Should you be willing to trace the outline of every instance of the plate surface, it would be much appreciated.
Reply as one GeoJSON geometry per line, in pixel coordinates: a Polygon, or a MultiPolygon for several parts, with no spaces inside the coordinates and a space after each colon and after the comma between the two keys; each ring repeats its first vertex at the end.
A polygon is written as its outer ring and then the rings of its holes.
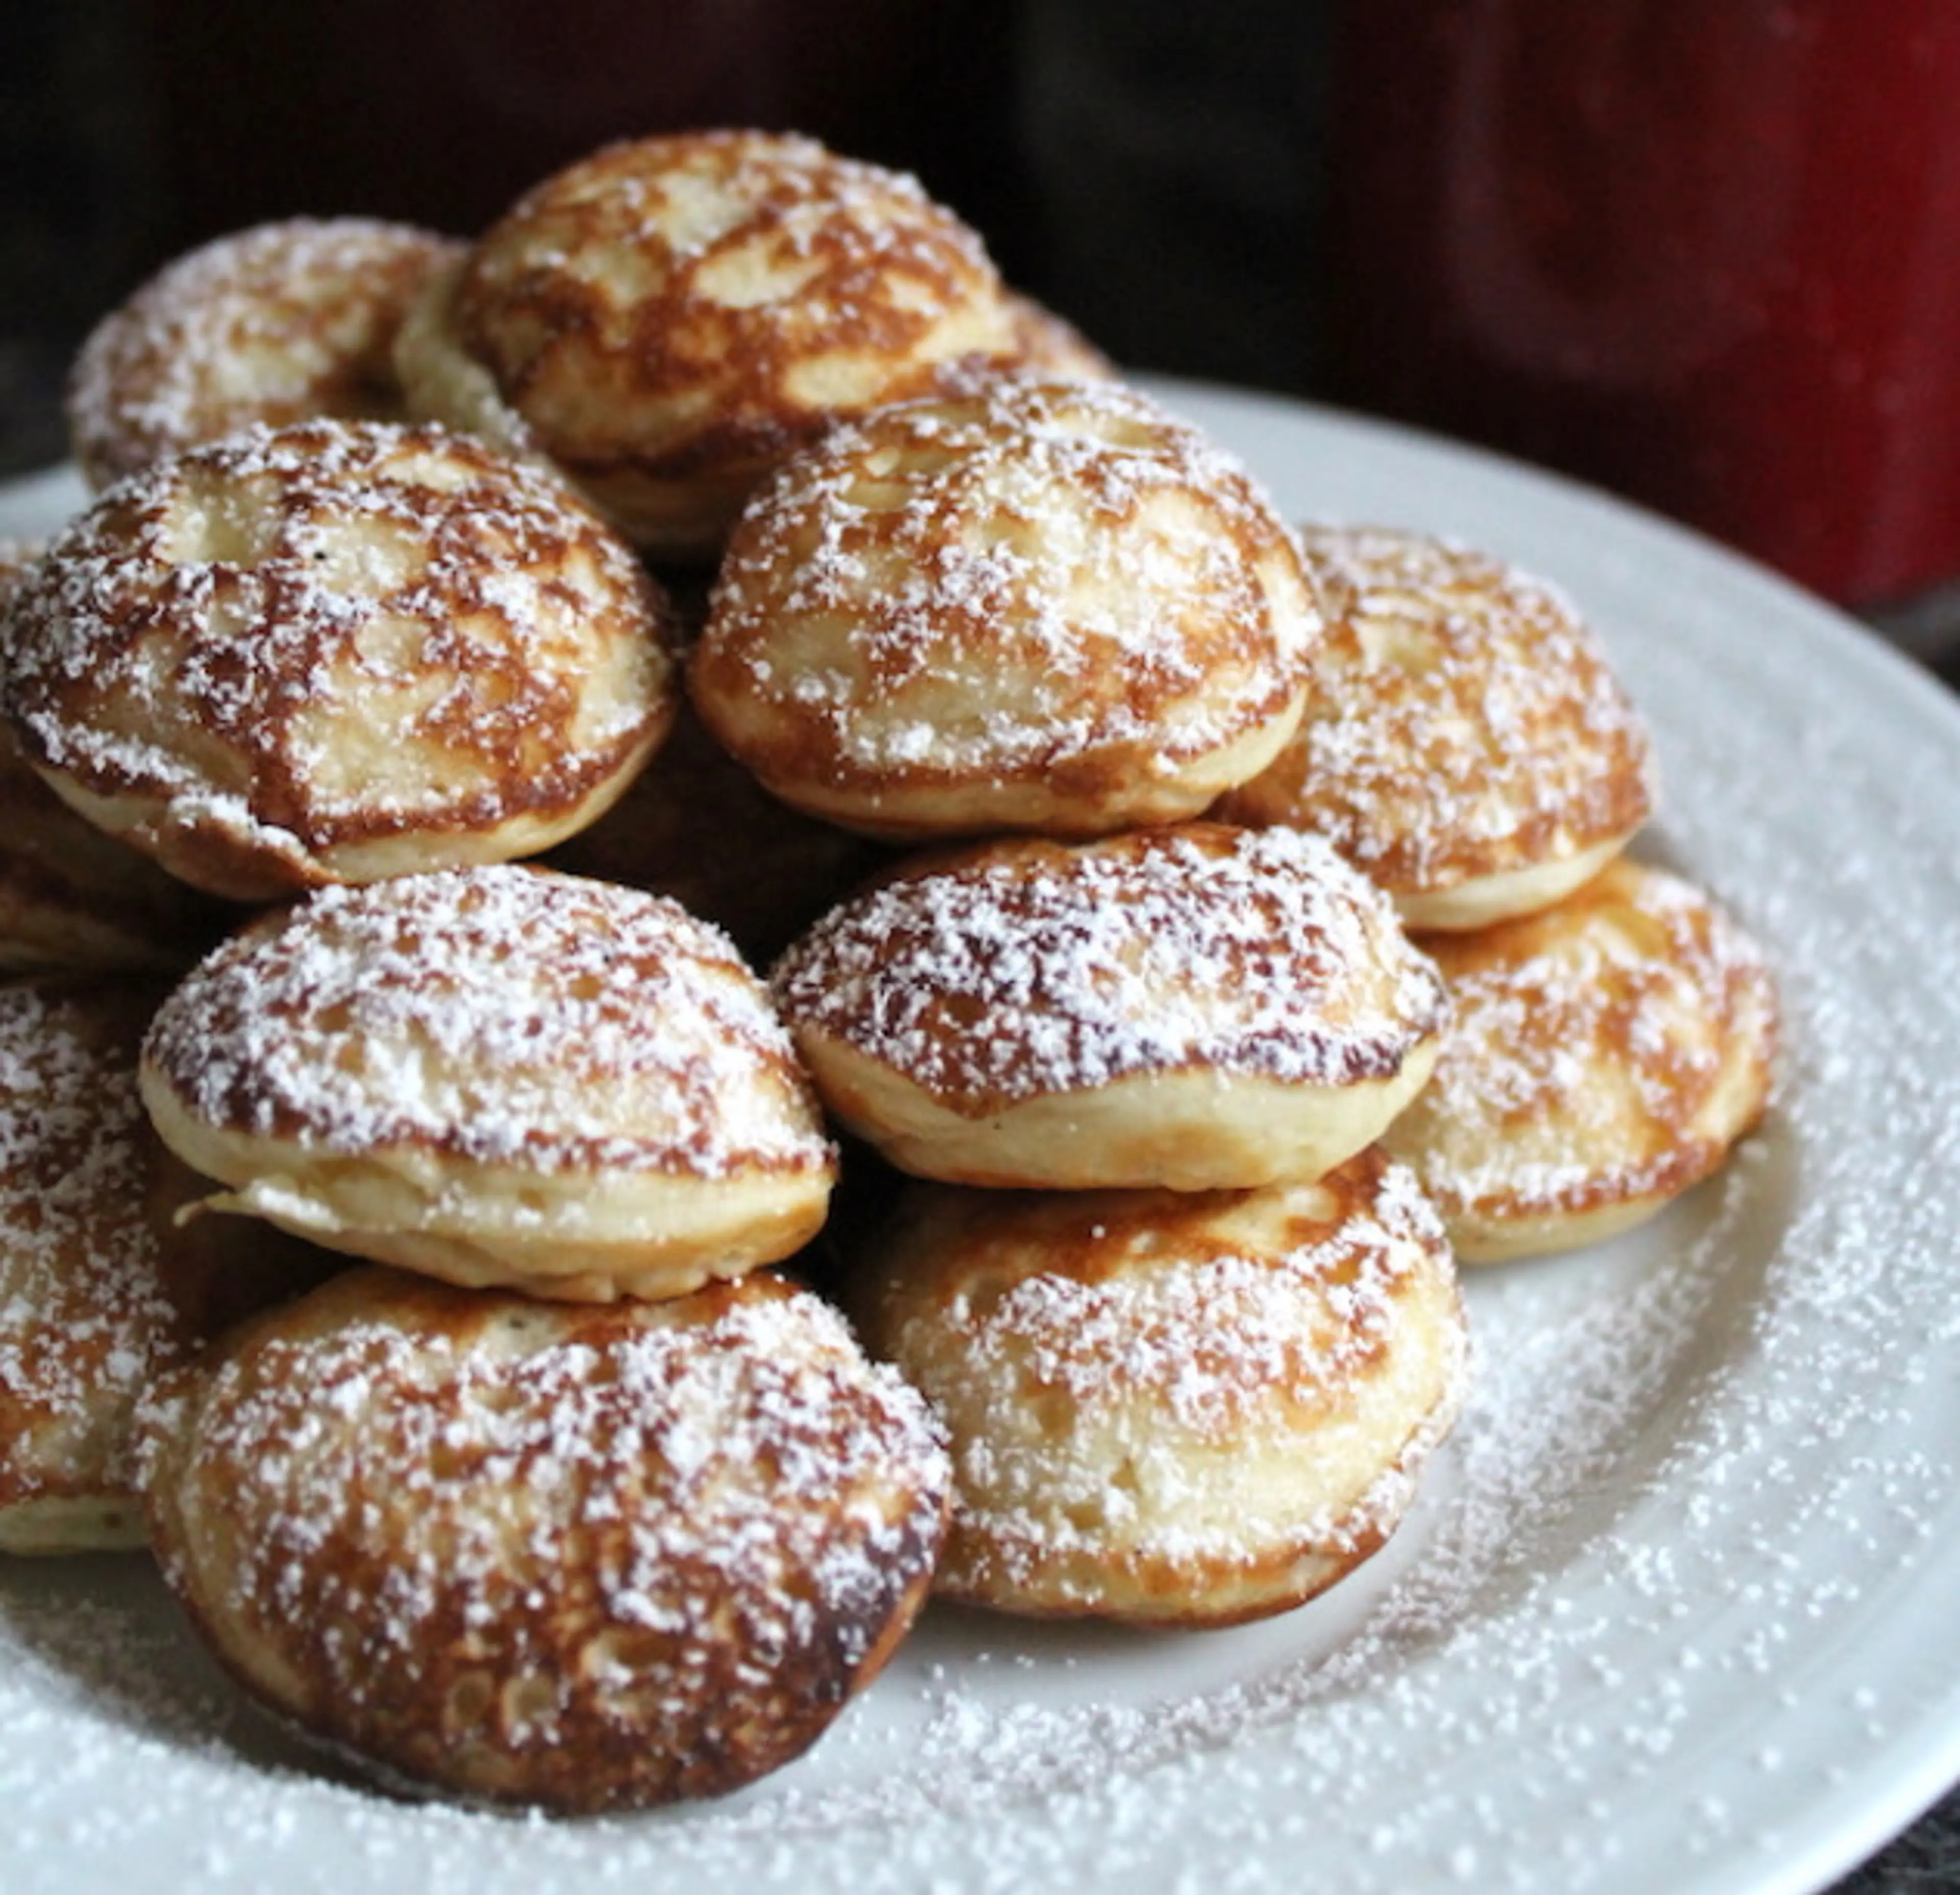
{"type": "MultiPolygon", "coordinates": [[[[14,1895],[260,1889],[400,1895],[544,1895],[571,1889],[827,1890],[1230,1890],[1794,1892],[1818,1887],[1873,1850],[1960,1776],[1960,708],[1905,661],[1829,609],[1688,534],[1564,483],[1403,432],[1234,391],[1158,381],[1157,392],[1242,454],[1292,517],[1387,521],[1457,533],[1559,582],[1592,618],[1657,734],[1665,806],[1640,847],[1715,891],[1770,948],[1788,1014],[1785,1063],[1770,1122],[1726,1172],[1641,1231],[1586,1254],[1475,1274],[1468,1290],[1478,1371],[1468,1411],[1390,1549],[1321,1601],[1266,1625],[1184,1638],[1032,1627],[936,1609],[873,1690],[805,1760],[727,1801],[628,1820],[562,1824],[391,1802],[311,1766],[244,1709],[185,1635],[144,1560],[107,1559],[0,1569],[0,1883],[14,1895]]],[[[0,492],[0,534],[45,529],[79,498],[66,473],[0,492]]]]}

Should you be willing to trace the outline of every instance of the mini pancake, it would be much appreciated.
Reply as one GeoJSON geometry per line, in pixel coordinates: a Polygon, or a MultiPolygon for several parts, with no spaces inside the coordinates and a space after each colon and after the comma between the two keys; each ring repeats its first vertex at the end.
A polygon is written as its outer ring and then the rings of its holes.
{"type": "Polygon", "coordinates": [[[1397,528],[1309,527],[1301,538],[1327,620],[1327,632],[1311,656],[1306,709],[1293,740],[1268,769],[1222,800],[1215,813],[1227,820],[1312,828],[1394,894],[1409,925],[1421,929],[1473,928],[1549,904],[1586,880],[1622,848],[1650,815],[1656,792],[1650,737],[1596,637],[1567,600],[1545,583],[1471,547],[1397,528]]]}
{"type": "Polygon", "coordinates": [[[714,735],[778,797],[816,815],[893,841],[1018,830],[1080,837],[1190,816],[1269,763],[1296,726],[1319,617],[1290,532],[1243,466],[1147,397],[1121,384],[998,376],[958,397],[898,404],[837,428],[785,463],[746,508],[722,564],[688,678],[694,703],[714,735]]]}
{"type": "Polygon", "coordinates": [[[1319,1592],[1380,1548],[1405,1513],[1424,1463],[1456,1416],[1466,1379],[1467,1338],[1452,1261],[1440,1224],[1408,1172],[1370,1149],[1316,1183],[1242,1193],[1016,1193],[915,1184],[852,1292],[866,1346],[896,1364],[945,1423],[955,1467],[953,1520],[935,1584],[942,1596],[1018,1613],[1096,1616],[1158,1626],[1228,1624],[1288,1609],[1319,1592]]]}
{"type": "Polygon", "coordinates": [[[139,1546],[147,1537],[133,1483],[130,1431],[135,1403],[154,1377],[185,1359],[224,1319],[300,1286],[283,1253],[243,1259],[196,1251],[177,1241],[160,1197],[170,1177],[144,1115],[137,1088],[137,1048],[158,992],[145,985],[49,979],[0,986],[0,1553],[52,1555],[139,1546]]]}
{"type": "MultiPolygon", "coordinates": [[[[7,726],[0,723],[0,978],[23,973],[95,968],[181,969],[215,941],[229,912],[196,893],[138,852],[107,836],[65,804],[26,762],[7,726]]],[[[0,619],[4,619],[7,600],[38,555],[40,548],[0,540],[0,619]]]]}
{"type": "Polygon", "coordinates": [[[129,1457],[129,1419],[137,1393],[160,1365],[182,1357],[195,1339],[161,1276],[158,1244],[147,1218],[146,1126],[135,1084],[136,1050],[154,994],[18,983],[0,988],[0,1551],[52,1554],[139,1546],[145,1537],[129,1457]]]}
{"type": "Polygon", "coordinates": [[[663,1303],[578,1307],[439,1285],[367,1268],[234,1333],[222,1347],[162,1384],[143,1411],[143,1484],[164,1575],[212,1650],[250,1696],[302,1734],[397,1788],[583,1814],[732,1791],[798,1755],[877,1673],[924,1600],[947,1514],[947,1460],[924,1406],[890,1370],[870,1364],[830,1307],[766,1274],[663,1303]]]}
{"type": "Polygon", "coordinates": [[[144,1046],[142,1096],[164,1139],[187,1165],[226,1186],[211,1207],[253,1214],[326,1247],[468,1285],[508,1285],[574,1301],[673,1295],[791,1254],[822,1225],[836,1167],[813,1093],[764,987],[720,932],[660,897],[541,870],[508,865],[399,877],[363,887],[328,889],[236,935],[191,970],[160,1008],[144,1046]]]}
{"type": "Polygon", "coordinates": [[[856,834],[797,812],[770,795],[711,739],[685,706],[654,758],[615,805],[596,822],[550,853],[548,862],[567,871],[666,894],[727,931],[751,961],[764,963],[890,858],[889,852],[856,834]]]}
{"type": "Polygon", "coordinates": [[[712,558],[755,482],[791,447],[815,435],[830,419],[928,389],[940,365],[969,356],[1013,358],[1022,346],[1015,312],[978,236],[907,176],[832,154],[811,139],[749,129],[686,132],[609,145],[534,186],[479,237],[461,265],[431,284],[401,333],[397,367],[417,412],[552,460],[651,555],[676,559],[712,558]]]}
{"type": "Polygon", "coordinates": [[[441,430],[326,421],[240,435],[155,464],[112,489],[52,543],[16,589],[4,622],[5,702],[28,761],[78,813],[207,891],[243,901],[272,899],[310,886],[536,852],[595,818],[622,791],[666,731],[678,696],[667,602],[625,546],[556,481],[441,430]]]}
{"type": "Polygon", "coordinates": [[[395,338],[407,307],[429,272],[460,253],[460,245],[414,226],[358,218],[296,218],[256,225],[221,237],[170,262],[100,322],[86,339],[72,370],[65,401],[72,450],[86,479],[98,489],[159,458],[255,424],[276,425],[324,416],[400,420],[407,417],[392,363],[395,338]]]}
{"type": "Polygon", "coordinates": [[[1424,938],[1452,995],[1453,1020],[1430,1087],[1386,1134],[1386,1143],[1409,1163],[1439,1208],[1462,1261],[1481,1263],[1573,1248],[1636,1225],[1718,1168],[1764,1113],[1771,1089],[1778,1015],[1777,996],[1761,951],[1742,928],[1707,894],[1677,876],[1623,857],[1554,907],[1470,934],[1424,938]]]}
{"type": "Polygon", "coordinates": [[[975,1185],[1071,1189],[1160,1185],[1181,1190],[1238,1188],[1317,1177],[1370,1143],[1423,1084],[1434,1061],[1446,1007],[1440,976],[1405,940],[1389,902],[1318,839],[1287,830],[1255,833],[1196,823],[1076,845],[1008,838],[907,868],[835,909],[785,953],[772,976],[777,997],[828,1106],[847,1128],[912,1174],[975,1185]]]}

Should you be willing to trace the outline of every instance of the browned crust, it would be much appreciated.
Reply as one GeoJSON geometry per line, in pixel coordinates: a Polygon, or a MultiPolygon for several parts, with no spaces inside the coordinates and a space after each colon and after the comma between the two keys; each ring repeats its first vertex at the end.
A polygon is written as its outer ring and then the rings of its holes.
{"type": "Polygon", "coordinates": [[[867,365],[868,399],[889,400],[926,390],[945,352],[931,340],[946,313],[969,306],[982,314],[978,332],[1004,356],[1016,342],[997,275],[972,231],[904,177],[833,156],[807,139],[745,131],[714,131],[619,142],[593,154],[527,192],[476,244],[456,294],[453,320],[463,347],[492,373],[504,400],[536,431],[541,447],[586,484],[601,489],[625,472],[666,483],[711,476],[742,485],[820,430],[834,408],[796,396],[791,373],[800,364],[834,354],[867,365]],[[659,227],[671,190],[695,180],[740,196],[741,212],[699,245],[682,247],[659,227]],[[795,292],[743,307],[704,288],[714,272],[745,251],[794,272],[795,292]],[[616,256],[631,286],[598,286],[578,266],[616,256]]]}
{"type": "Polygon", "coordinates": [[[1294,737],[1263,773],[1221,799],[1214,812],[1228,821],[1290,823],[1322,832],[1382,886],[1398,894],[1424,894],[1567,857],[1633,834],[1654,806],[1656,776],[1650,736],[1591,629],[1556,589],[1472,546],[1395,528],[1306,528],[1301,540],[1327,624],[1309,663],[1306,708],[1294,737]]]}
{"type": "Polygon", "coordinates": [[[1011,828],[1080,836],[1198,814],[1232,776],[1213,777],[1241,746],[1268,756],[1293,726],[1303,693],[1302,659],[1317,623],[1291,536],[1247,473],[1134,391],[1118,386],[1000,377],[972,392],[887,407],[830,432],[781,467],[753,496],[731,536],[689,670],[688,689],[705,725],[777,796],[827,818],[896,841],[1011,828]],[[1064,563],[1032,485],[1065,502],[1090,551],[1064,563]],[[931,734],[930,743],[867,756],[867,736],[893,717],[931,734]],[[803,670],[816,650],[837,681],[827,696],[803,670]],[[1171,560],[1184,562],[1175,577],[1142,557],[1171,560]]]}
{"type": "Polygon", "coordinates": [[[0,963],[29,967],[166,969],[185,967],[237,919],[236,911],[200,893],[137,850],[101,831],[68,806],[21,757],[8,728],[0,724],[0,963]]]}
{"type": "Polygon", "coordinates": [[[401,419],[403,400],[390,362],[394,336],[425,276],[461,249],[450,240],[412,226],[366,219],[298,218],[230,233],[173,260],[95,327],[76,356],[65,400],[74,451],[86,479],[98,489],[162,457],[253,424],[280,425],[323,416],[401,419]],[[269,357],[262,376],[240,383],[237,366],[259,353],[269,357]]]}
{"type": "MultiPolygon", "coordinates": [[[[1445,1217],[1488,1235],[1534,1220],[1577,1221],[1619,1205],[1662,1204],[1720,1169],[1736,1143],[1759,1125],[1769,1104],[1781,1029],[1777,991],[1759,949],[1717,904],[1688,883],[1631,858],[1620,858],[1552,908],[1467,933],[1421,938],[1455,993],[1483,989],[1487,1005],[1504,1006],[1502,1049],[1508,1068],[1537,1075],[1532,1091],[1492,1106],[1495,1087],[1481,1084],[1475,1054],[1457,1073],[1446,1040],[1437,1085],[1389,1142],[1414,1163],[1445,1217]],[[1421,1141],[1419,1118],[1446,1111],[1450,1088],[1467,1082],[1490,1112],[1491,1184],[1478,1190],[1421,1141]],[[1575,1114],[1573,1161],[1545,1179],[1535,1170],[1529,1189],[1503,1166],[1505,1129],[1571,1120],[1575,1114]],[[1640,1109],[1638,1119],[1605,1138],[1586,1124],[1585,1097],[1568,1095],[1558,1075],[1572,1070],[1631,1075],[1640,1109]],[[1623,934],[1638,944],[1638,957],[1599,968],[1582,985],[1558,959],[1595,928],[1623,934]],[[1686,984],[1699,1006],[1691,1040],[1641,1030],[1643,1004],[1686,984]]],[[[1466,1028],[1490,1031],[1481,1009],[1460,1001],[1466,1028]]],[[[1556,1233],[1548,1231],[1537,1248],[1553,1247],[1556,1233]]]]}
{"type": "Polygon", "coordinates": [[[214,890],[254,898],[336,877],[336,853],[393,836],[425,839],[431,852],[549,820],[594,817],[664,733],[676,702],[676,628],[664,594],[618,539],[568,492],[475,444],[438,431],[320,422],[217,443],[153,468],[104,495],[30,569],[10,603],[7,703],[28,760],[87,814],[133,810],[129,836],[214,890]],[[352,741],[393,743],[428,760],[415,794],[391,800],[323,783],[320,721],[352,741]],[[622,654],[608,734],[581,725],[600,651],[622,654]],[[381,563],[323,583],[347,532],[381,563]],[[234,544],[224,524],[231,506],[255,516],[234,544]],[[369,729],[371,702],[395,728],[369,729]]]}
{"type": "MultiPolygon", "coordinates": [[[[635,1537],[646,1509],[671,1505],[685,1483],[654,1459],[616,1467],[601,1444],[622,1404],[649,1392],[608,1381],[625,1336],[657,1324],[698,1352],[730,1349],[720,1326],[732,1311],[807,1296],[768,1276],[705,1291],[681,1304],[541,1309],[514,1297],[455,1291],[365,1269],[237,1334],[222,1355],[174,1378],[148,1416],[146,1497],[166,1575],[213,1653],[247,1691],[309,1737],[386,1779],[474,1799],[586,1814],[729,1792],[800,1754],[881,1666],[921,1604],[944,1527],[944,1491],[905,1461],[891,1412],[844,1357],[813,1369],[831,1391],[817,1433],[762,1432],[759,1458],[727,1475],[763,1491],[784,1480],[783,1507],[832,1510],[782,1540],[783,1568],[762,1593],[733,1551],[679,1538],[656,1574],[635,1537]],[[377,1323],[466,1363],[508,1352],[486,1393],[521,1412],[536,1348],[589,1352],[593,1364],[552,1441],[585,1428],[590,1446],[552,1474],[579,1487],[545,1508],[558,1524],[548,1559],[516,1527],[492,1571],[418,1572],[411,1618],[393,1607],[391,1520],[403,1485],[425,1490],[466,1548],[515,1505],[540,1470],[523,1459],[507,1464],[479,1428],[448,1432],[435,1464],[395,1465],[403,1443],[463,1408],[460,1384],[441,1374],[377,1381],[367,1407],[337,1411],[345,1473],[327,1511],[291,1520],[278,1487],[279,1428],[301,1424],[313,1394],[291,1382],[291,1366],[350,1323],[377,1323]],[[791,1547],[822,1546],[821,1559],[851,1566],[863,1583],[826,1594],[791,1547]],[[662,1610],[622,1619],[619,1600],[636,1584],[657,1593],[662,1610]],[[867,1512],[885,1522],[872,1553],[867,1512]]],[[[771,1371],[755,1365],[734,1371],[768,1386],[771,1371]]]]}
{"type": "Polygon", "coordinates": [[[1384,1545],[1461,1399],[1462,1305],[1440,1225],[1377,1148],[1307,1187],[1258,1193],[1112,1190],[1058,1195],[914,1185],[904,1193],[851,1285],[851,1301],[870,1345],[899,1362],[947,1416],[960,1487],[934,1589],[941,1597],[1020,1615],[1189,1627],[1231,1626],[1290,1610],[1352,1571],[1384,1545]],[[1395,1351],[1438,1352],[1345,1500],[1331,1512],[1299,1494],[1298,1517],[1251,1507],[1221,1538],[1214,1502],[1203,1538],[1184,1537],[1163,1511],[1175,1492],[1193,1503],[1224,1461],[1285,1452],[1304,1471],[1354,1419],[1364,1391],[1395,1374],[1395,1351]],[[1378,1217],[1401,1233],[1399,1270],[1381,1279],[1378,1217]],[[1129,1491],[1142,1513],[1099,1498],[1102,1485],[1129,1491]],[[1140,1518],[1183,1545],[1135,1540],[1140,1518]],[[1176,1475],[1137,1472],[1159,1454],[1176,1475]],[[1208,1320],[1191,1320],[1201,1295],[1208,1320]]]}
{"type": "MultiPolygon", "coordinates": [[[[625,1075],[606,1056],[676,1047],[667,1084],[696,1107],[698,1144],[723,1135],[721,1059],[739,1062],[740,1080],[773,1100],[778,1150],[718,1151],[733,1176],[745,1162],[784,1177],[829,1177],[835,1155],[821,1135],[808,1078],[755,976],[723,935],[662,897],[539,868],[517,867],[396,878],[364,890],[326,891],[306,902],[269,910],[224,942],[181,982],[153,1018],[143,1050],[145,1083],[174,1096],[184,1113],[215,1130],[298,1142],[345,1159],[374,1148],[368,1100],[332,1086],[336,1060],[355,1061],[372,1032],[343,984],[355,966],[363,992],[380,995],[404,1052],[431,1018],[464,1029],[508,965],[528,1026],[527,1047],[552,1028],[587,1086],[618,1085],[625,1075]],[[695,970],[726,983],[729,999],[663,1036],[659,1010],[686,997],[677,976],[695,970]],[[352,1136],[334,1116],[340,1100],[352,1100],[364,1135],[352,1136]],[[425,939],[444,948],[441,970],[419,957],[425,939]],[[575,1002],[584,1005],[583,1027],[574,1037],[565,1026],[575,1002]],[[690,1055],[712,1029],[711,1058],[690,1055]],[[293,1056],[294,1045],[309,1043],[314,1063],[293,1056]],[[348,957],[336,966],[327,952],[336,943],[348,957]]],[[[498,1128],[556,1168],[625,1164],[624,1134],[520,1123],[498,1128]]],[[[460,1110],[449,1119],[425,1117],[398,1137],[418,1150],[466,1159],[481,1153],[482,1126],[460,1110]]],[[[632,1151],[635,1165],[686,1174],[704,1160],[702,1150],[648,1140],[632,1151]]],[[[477,1088],[476,1119],[488,1116],[504,1073],[496,1062],[520,1056],[504,1040],[467,1076],[477,1088]]]]}
{"type": "Polygon", "coordinates": [[[1023,1100],[1126,1077],[1219,1069],[1341,1085],[1394,1076],[1447,1011],[1440,979],[1407,944],[1383,898],[1332,858],[1290,858],[1319,845],[1201,820],[1144,829],[1084,844],[1020,836],[920,854],[826,916],[780,960],[772,977],[779,1005],[806,1049],[832,1036],[919,1085],[936,1104],[977,1122],[1023,1100]],[[1155,1038],[1135,1066],[1095,1077],[1125,1023],[1076,1011],[1102,998],[1081,958],[1108,916],[1169,893],[1159,943],[1188,945],[1190,964],[1156,1000],[1198,1021],[1191,1041],[1155,1038]],[[988,979],[986,988],[959,983],[962,971],[988,979]],[[1201,960],[1209,985],[1192,986],[1201,960]]]}
{"type": "Polygon", "coordinates": [[[1036,1540],[975,1533],[955,1518],[933,1588],[935,1597],[1018,1617],[1061,1622],[1109,1621],[1162,1629],[1213,1630],[1253,1623],[1297,1609],[1354,1572],[1388,1543],[1387,1529],[1354,1521],[1341,1529],[1338,1552],[1317,1537],[1306,1536],[1259,1559],[1209,1565],[1130,1555],[1058,1555],[1036,1540]],[[1039,1574],[1038,1590],[1024,1590],[1029,1573],[1039,1574]]]}

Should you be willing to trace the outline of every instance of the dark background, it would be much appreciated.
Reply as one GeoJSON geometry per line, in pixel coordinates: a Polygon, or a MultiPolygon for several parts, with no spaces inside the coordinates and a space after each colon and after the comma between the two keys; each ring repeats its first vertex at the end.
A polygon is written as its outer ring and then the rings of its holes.
{"type": "Polygon", "coordinates": [[[1123,363],[1300,393],[1315,391],[1314,247],[1331,8],[1317,0],[1238,0],[1220,7],[1106,0],[569,0],[521,5],[487,0],[345,0],[319,8],[262,0],[5,0],[0,5],[0,473],[47,463],[65,452],[55,394],[69,357],[91,323],[164,260],[204,238],[273,215],[353,212],[405,218],[467,236],[527,185],[609,136],[715,122],[796,127],[854,154],[909,169],[981,231],[1007,273],[1070,316],[1123,363]]]}
{"type": "MultiPolygon", "coordinates": [[[[527,184],[611,135],[711,122],[797,126],[854,154],[908,168],[982,231],[1009,276],[1055,306],[1125,364],[1338,400],[1319,341],[1328,285],[1321,250],[1329,102],[1339,78],[1334,0],[349,0],[317,7],[286,0],[0,0],[0,478],[59,460],[67,451],[59,398],[68,362],[88,326],[162,261],[201,239],[272,215],[350,212],[404,218],[468,235],[527,184]]],[[[1844,1886],[1859,1895],[1960,1889],[1960,1798],[1953,1798],[1844,1886]]]]}
{"type": "MultiPolygon", "coordinates": [[[[803,129],[844,151],[911,170],[982,231],[1008,276],[1069,317],[1120,364],[1302,395],[1430,425],[1563,468],[1701,525],[1863,611],[1890,637],[1960,678],[1960,521],[1937,517],[1960,509],[1960,369],[1947,381],[1936,342],[1921,348],[1940,423],[1916,439],[1869,416],[1876,393],[1831,393],[1841,374],[1873,390],[1897,364],[1898,335],[1831,340],[1832,279],[1791,287],[1762,272],[1745,288],[1689,291],[1696,311],[1720,294],[1765,297],[1762,340],[1721,358],[1720,374],[1598,400],[1537,342],[1528,368],[1486,361],[1466,339],[1465,311],[1424,280],[1438,238],[1421,204],[1398,250],[1377,197],[1399,164],[1423,180],[1441,99],[1433,82],[1382,84],[1382,59],[1433,76],[1472,22],[1531,17],[1507,0],[338,0],[329,7],[243,0],[0,0],[0,476],[62,458],[61,378],[88,326],[169,257],[221,232],[297,212],[393,217],[469,237],[526,187],[609,138],[716,123],[803,129]],[[1825,542],[1900,531],[1876,510],[1929,520],[1937,543],[1908,569],[1833,572],[1825,542]],[[1769,338],[1799,329],[1803,358],[1771,398],[1745,395],[1769,338]],[[1748,402],[1757,444],[1705,425],[1732,392],[1748,402]],[[1752,513],[1791,523],[1779,543],[1758,543],[1752,513]],[[1859,416],[1862,434],[1825,426],[1832,409],[1859,416]]],[[[1641,45],[1693,44],[1698,19],[1760,49],[1779,16],[1774,0],[1727,0],[1705,15],[1683,0],[1601,0],[1576,44],[1621,47],[1637,89],[1641,45]]],[[[1895,71],[1917,56],[1873,26],[1857,0],[1803,0],[1804,15],[1895,71]]],[[[1938,139],[1950,184],[1894,194],[1960,225],[1960,132],[1938,139]]],[[[1952,269],[1913,279],[1898,269],[1892,301],[1934,292],[1921,324],[1960,317],[1952,269]]],[[[1855,144],[1871,120],[1837,103],[1829,118],[1855,144]]],[[[1806,83],[1852,84],[1820,53],[1806,83]]],[[[1631,155],[1668,147],[1666,124],[1647,126],[1631,155]]],[[[1791,160],[1828,173],[1832,149],[1821,142],[1791,160]]],[[[1639,239],[1608,221],[1594,247],[1639,239]]],[[[1806,267],[1794,250],[1763,269],[1806,267]]]]}

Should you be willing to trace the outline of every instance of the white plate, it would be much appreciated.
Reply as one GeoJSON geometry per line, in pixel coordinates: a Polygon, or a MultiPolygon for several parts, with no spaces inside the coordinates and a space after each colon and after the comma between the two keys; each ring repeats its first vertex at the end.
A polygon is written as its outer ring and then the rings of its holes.
{"type": "MultiPolygon", "coordinates": [[[[1717,892],[1772,948],[1790,1019],[1786,1073],[1771,1122],[1726,1174],[1645,1231],[1592,1254],[1480,1274],[1468,1285],[1479,1372],[1472,1405],[1408,1527],[1386,1553],[1321,1602],[1265,1626],[1185,1638],[1043,1629],[937,1611],[811,1756],[728,1801],[634,1819],[564,1824],[402,1805],[313,1771],[245,1712],[181,1631],[143,1561],[107,1559],[0,1572],[0,1884],[15,1895],[260,1888],[415,1895],[546,1895],[548,1890],[1234,1890],[1799,1891],[1822,1885],[1905,1824],[1960,1773],[1960,712],[1938,688],[1836,613],[1704,543],[1583,490],[1416,436],[1258,397],[1160,382],[1160,392],[1244,455],[1290,512],[1450,530],[1558,580],[1592,616],[1657,731],[1668,792],[1647,846],[1717,892]]],[[[0,531],[43,527],[75,499],[65,475],[10,489],[0,531]]]]}

